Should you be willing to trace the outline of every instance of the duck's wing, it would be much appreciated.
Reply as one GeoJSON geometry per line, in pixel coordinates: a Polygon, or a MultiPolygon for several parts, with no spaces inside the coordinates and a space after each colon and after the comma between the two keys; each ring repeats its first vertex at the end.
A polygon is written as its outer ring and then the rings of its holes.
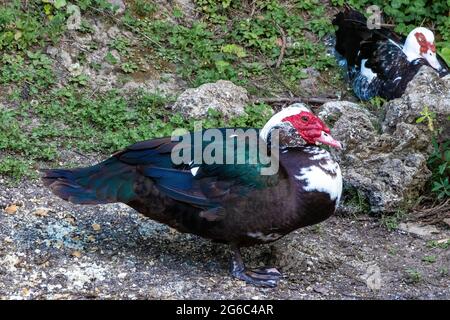
{"type": "Polygon", "coordinates": [[[361,59],[366,59],[365,67],[375,73],[381,86],[380,94],[383,98],[390,99],[399,97],[405,90],[407,85],[413,78],[422,66],[427,64],[424,59],[417,59],[413,61],[409,61],[404,53],[403,53],[401,44],[398,43],[392,40],[384,40],[365,44],[362,46],[361,59]]]}
{"type": "MultiPolygon", "coordinates": [[[[279,176],[278,172],[270,173],[270,166],[278,159],[276,154],[263,158],[259,156],[258,147],[267,152],[267,145],[255,134],[256,142],[241,134],[235,134],[230,138],[223,134],[224,143],[216,145],[216,151],[212,150],[212,143],[200,141],[200,162],[195,161],[195,138],[193,133],[189,133],[177,141],[172,141],[171,137],[143,141],[130,146],[97,165],[85,168],[44,170],[43,183],[62,199],[81,204],[94,204],[116,202],[130,203],[141,197],[151,196],[157,191],[172,199],[200,208],[208,209],[220,207],[222,203],[236,197],[244,196],[253,190],[264,188],[277,183],[279,176]],[[190,154],[186,161],[175,161],[174,155],[178,154],[190,154]],[[218,156],[215,163],[212,155],[219,155],[222,151],[223,157],[218,156]],[[230,161],[229,151],[233,153],[230,161]]],[[[227,129],[218,129],[221,134],[227,129]]]]}
{"type": "Polygon", "coordinates": [[[397,42],[401,42],[399,36],[389,29],[384,27],[376,29],[369,29],[366,17],[360,12],[355,10],[348,6],[346,6],[343,11],[339,12],[335,17],[332,23],[338,28],[335,33],[336,37],[336,43],[335,48],[338,53],[345,58],[349,67],[359,66],[362,58],[361,51],[368,45],[381,41],[386,41],[390,39],[397,42]]]}
{"type": "Polygon", "coordinates": [[[200,148],[196,147],[196,140],[195,133],[189,133],[174,141],[169,138],[156,139],[137,143],[114,155],[120,162],[135,167],[140,174],[152,180],[158,190],[175,200],[205,209],[217,207],[233,198],[244,196],[254,190],[260,189],[277,184],[281,175],[278,171],[278,154],[270,154],[268,147],[258,136],[258,130],[251,129],[252,135],[242,129],[241,131],[233,129],[232,134],[225,129],[215,129],[223,139],[221,143],[215,140],[211,143],[202,139],[200,148]],[[175,160],[174,155],[190,155],[181,163],[175,160]],[[271,171],[273,167],[276,171],[271,171]]]}

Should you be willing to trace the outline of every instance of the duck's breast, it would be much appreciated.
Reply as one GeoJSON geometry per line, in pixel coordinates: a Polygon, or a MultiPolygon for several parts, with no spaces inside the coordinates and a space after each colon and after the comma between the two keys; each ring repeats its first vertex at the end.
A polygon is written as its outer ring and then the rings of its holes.
{"type": "Polygon", "coordinates": [[[343,184],[341,171],[338,163],[333,160],[329,152],[316,146],[307,146],[307,147],[292,149],[285,153],[283,159],[284,165],[289,172],[297,188],[296,192],[297,212],[300,226],[313,224],[322,221],[332,215],[337,207],[341,197],[343,184]]]}

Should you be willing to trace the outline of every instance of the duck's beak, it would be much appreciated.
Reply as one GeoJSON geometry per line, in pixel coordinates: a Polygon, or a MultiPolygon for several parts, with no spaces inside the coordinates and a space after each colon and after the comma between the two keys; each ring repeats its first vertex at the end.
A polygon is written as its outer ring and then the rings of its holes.
{"type": "Polygon", "coordinates": [[[338,141],[336,140],[329,134],[322,130],[321,135],[317,140],[316,138],[316,144],[321,144],[328,145],[335,148],[339,149],[343,149],[343,145],[338,141]]]}
{"type": "Polygon", "coordinates": [[[430,65],[433,68],[439,72],[441,72],[443,68],[439,62],[435,53],[430,50],[428,50],[428,51],[424,56],[424,57],[430,65]]]}

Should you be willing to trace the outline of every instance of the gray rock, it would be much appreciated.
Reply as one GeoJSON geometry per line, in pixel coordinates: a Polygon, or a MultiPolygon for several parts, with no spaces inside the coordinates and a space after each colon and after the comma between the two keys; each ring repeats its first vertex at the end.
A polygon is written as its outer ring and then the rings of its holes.
{"type": "Polygon", "coordinates": [[[80,64],[77,60],[77,57],[79,53],[78,49],[74,48],[71,48],[67,46],[59,47],[51,47],[51,46],[47,48],[47,52],[52,58],[59,62],[55,66],[55,71],[61,80],[61,82],[65,72],[68,72],[70,75],[75,77],[81,75],[83,72],[82,68],[80,64]]]}
{"type": "Polygon", "coordinates": [[[151,77],[143,79],[135,79],[128,82],[124,84],[123,89],[125,92],[132,91],[138,89],[142,89],[153,93],[157,93],[164,96],[174,96],[178,95],[184,91],[187,87],[187,83],[181,78],[173,74],[166,73],[168,74],[162,74],[159,78],[151,77]]]}
{"type": "Polygon", "coordinates": [[[448,224],[446,225],[450,227],[450,218],[446,218],[442,220],[444,221],[443,222],[446,224],[448,224]]]}
{"type": "Polygon", "coordinates": [[[67,13],[70,14],[69,18],[68,18],[66,23],[68,31],[69,30],[79,30],[81,25],[81,18],[80,9],[78,6],[74,5],[68,5],[67,8],[67,13]]]}
{"type": "Polygon", "coordinates": [[[398,228],[403,231],[414,234],[421,237],[428,238],[429,238],[435,234],[439,233],[439,231],[435,226],[431,225],[422,225],[415,223],[409,222],[407,223],[400,223],[398,228]]]}
{"type": "Polygon", "coordinates": [[[300,80],[299,85],[299,89],[309,94],[316,94],[318,90],[320,79],[319,80],[320,74],[314,67],[303,68],[302,72],[306,74],[308,78],[302,79],[300,80]]]}
{"type": "Polygon", "coordinates": [[[123,0],[107,0],[108,2],[117,8],[118,9],[114,12],[117,14],[121,14],[125,11],[126,7],[126,6],[123,0]]]}
{"type": "Polygon", "coordinates": [[[99,45],[102,46],[108,46],[110,39],[108,34],[108,30],[109,30],[108,26],[100,20],[89,20],[94,31],[92,35],[93,40],[99,45]]]}
{"type": "Polygon", "coordinates": [[[176,7],[182,11],[183,13],[183,17],[186,19],[191,19],[193,20],[198,14],[196,11],[196,7],[195,3],[191,0],[175,0],[174,2],[176,7]]]}
{"type": "Polygon", "coordinates": [[[431,140],[434,133],[429,130],[427,122],[415,123],[426,105],[436,115],[435,132],[439,127],[448,138],[449,126],[447,120],[450,115],[450,77],[441,78],[430,68],[424,67],[408,85],[405,93],[401,98],[393,100],[385,104],[386,113],[384,119],[379,119],[369,111],[353,103],[340,101],[327,103],[322,106],[319,115],[333,127],[333,136],[343,142],[346,148],[342,151],[333,151],[338,159],[343,173],[345,185],[355,188],[361,191],[367,196],[372,212],[387,211],[395,211],[401,207],[406,208],[410,207],[421,194],[423,189],[431,174],[427,167],[427,160],[432,151],[431,140]]]}
{"type": "Polygon", "coordinates": [[[220,80],[215,83],[210,83],[204,84],[197,88],[188,89],[180,95],[173,107],[173,110],[181,112],[184,117],[202,118],[207,116],[209,108],[219,111],[226,117],[244,114],[245,113],[244,109],[249,100],[246,89],[238,86],[229,81],[220,80]]]}
{"type": "MultiPolygon", "coordinates": [[[[385,105],[386,115],[382,125],[383,131],[393,133],[399,123],[404,123],[415,124],[417,119],[425,107],[436,114],[436,120],[435,127],[444,129],[443,133],[444,137],[450,137],[450,127],[447,120],[450,115],[450,76],[441,79],[438,74],[431,68],[424,66],[415,77],[408,85],[404,94],[401,98],[390,101],[385,105]]],[[[426,123],[421,126],[425,127],[426,123]]]]}
{"type": "Polygon", "coordinates": [[[343,174],[345,185],[358,189],[366,195],[373,212],[386,211],[394,211],[401,206],[407,205],[419,196],[421,191],[429,177],[430,173],[426,166],[429,151],[429,134],[416,124],[399,123],[393,133],[379,133],[379,123],[376,117],[370,114],[368,110],[364,109],[353,103],[345,102],[331,102],[324,105],[318,114],[328,122],[335,122],[333,128],[333,136],[344,143],[345,149],[341,151],[332,151],[339,161],[343,174]]]}

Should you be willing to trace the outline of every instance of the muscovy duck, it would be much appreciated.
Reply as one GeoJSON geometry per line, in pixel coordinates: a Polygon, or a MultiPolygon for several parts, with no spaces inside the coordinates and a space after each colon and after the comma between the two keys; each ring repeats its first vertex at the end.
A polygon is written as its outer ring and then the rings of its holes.
{"type": "MultiPolygon", "coordinates": [[[[188,232],[217,242],[229,244],[232,248],[231,275],[254,285],[274,287],[282,275],[274,268],[246,269],[241,257],[240,248],[274,241],[296,229],[321,222],[333,214],[339,202],[342,189],[342,180],[340,168],[327,151],[318,146],[322,144],[341,149],[341,144],[330,136],[330,129],[303,105],[293,105],[273,115],[261,130],[254,129],[258,146],[267,151],[273,161],[278,161],[278,170],[262,174],[262,169],[270,166],[259,159],[251,163],[249,130],[225,128],[215,130],[223,135],[224,145],[231,146],[234,155],[223,164],[194,161],[189,157],[183,162],[175,161],[174,154],[192,155],[195,148],[195,131],[175,138],[167,137],[140,142],[112,155],[109,159],[91,167],[71,169],[43,169],[43,183],[55,194],[65,200],[78,204],[100,204],[118,202],[125,203],[151,219],[168,225],[182,232],[188,232]],[[274,149],[274,132],[281,127],[288,127],[296,131],[304,141],[305,145],[274,149]]],[[[204,152],[212,139],[203,139],[200,150],[204,152]]]]}
{"type": "Polygon", "coordinates": [[[335,50],[340,65],[346,69],[348,78],[357,97],[363,101],[378,96],[388,100],[400,97],[404,92],[407,85],[423,65],[431,66],[442,76],[449,74],[449,68],[445,62],[436,52],[433,32],[426,28],[420,27],[413,29],[406,38],[402,38],[387,28],[369,29],[367,25],[367,20],[363,14],[347,6],[343,11],[338,13],[332,23],[337,26],[335,50]]]}

